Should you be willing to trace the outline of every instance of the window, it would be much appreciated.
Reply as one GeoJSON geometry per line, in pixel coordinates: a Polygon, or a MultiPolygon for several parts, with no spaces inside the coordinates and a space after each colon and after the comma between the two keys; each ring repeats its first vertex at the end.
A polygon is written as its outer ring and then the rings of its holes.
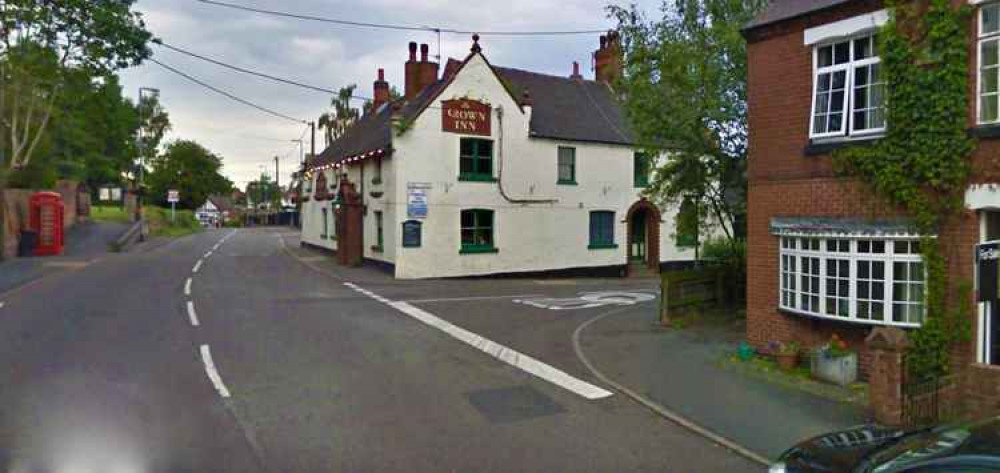
{"type": "Polygon", "coordinates": [[[493,142],[490,140],[466,138],[460,139],[460,169],[459,180],[466,181],[484,181],[488,182],[495,181],[493,177],[493,142]]]}
{"type": "Polygon", "coordinates": [[[814,50],[814,94],[810,136],[814,138],[859,135],[885,131],[885,101],[886,85],[877,48],[877,37],[870,34],[843,41],[817,46],[814,50]]]}
{"type": "Polygon", "coordinates": [[[645,153],[634,153],[634,187],[646,187],[649,185],[650,163],[649,155],[645,153]]]}
{"type": "Polygon", "coordinates": [[[569,147],[558,147],[558,171],[557,184],[576,185],[576,177],[575,173],[576,169],[575,160],[575,148],[569,147]]]}
{"type": "Polygon", "coordinates": [[[619,246],[614,243],[614,212],[610,211],[590,211],[589,249],[605,249],[616,248],[619,246]]]}
{"type": "Polygon", "coordinates": [[[378,252],[382,252],[384,248],[384,236],[383,215],[383,211],[375,211],[373,212],[376,229],[376,244],[372,248],[372,250],[378,252]]]}
{"type": "Polygon", "coordinates": [[[479,209],[461,210],[461,248],[460,253],[494,253],[498,251],[494,245],[494,212],[491,210],[479,209]]]}
{"type": "Polygon", "coordinates": [[[328,217],[327,210],[325,207],[321,209],[322,215],[322,227],[320,237],[322,239],[327,239],[328,237],[327,228],[328,230],[328,217]]]}
{"type": "Polygon", "coordinates": [[[887,240],[864,238],[822,238],[785,236],[780,239],[779,284],[779,306],[783,309],[814,316],[863,323],[893,325],[911,327],[920,325],[923,321],[925,270],[920,255],[919,242],[911,239],[887,240]]]}
{"type": "Polygon", "coordinates": [[[1000,122],[1000,92],[998,72],[1000,68],[1000,4],[993,3],[982,6],[979,10],[979,39],[978,43],[979,59],[978,87],[979,93],[978,114],[980,123],[995,123],[1000,122]]]}
{"type": "Polygon", "coordinates": [[[377,185],[382,183],[382,158],[380,157],[375,159],[374,166],[374,175],[371,181],[373,185],[377,185]]]}
{"type": "Polygon", "coordinates": [[[699,214],[697,204],[693,199],[685,199],[681,204],[676,217],[675,226],[676,231],[675,236],[676,245],[680,248],[696,248],[699,244],[699,214]]]}

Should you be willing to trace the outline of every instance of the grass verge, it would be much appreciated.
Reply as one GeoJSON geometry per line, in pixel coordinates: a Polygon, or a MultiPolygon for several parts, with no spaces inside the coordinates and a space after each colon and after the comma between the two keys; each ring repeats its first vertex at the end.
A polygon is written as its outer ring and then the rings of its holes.
{"type": "Polygon", "coordinates": [[[155,236],[178,237],[200,232],[203,229],[195,218],[193,211],[187,210],[177,210],[173,220],[171,220],[171,210],[152,206],[147,206],[144,210],[150,229],[150,235],[155,236]]]}
{"type": "Polygon", "coordinates": [[[117,206],[92,206],[90,214],[91,219],[98,222],[129,223],[130,220],[124,208],[117,206]]]}

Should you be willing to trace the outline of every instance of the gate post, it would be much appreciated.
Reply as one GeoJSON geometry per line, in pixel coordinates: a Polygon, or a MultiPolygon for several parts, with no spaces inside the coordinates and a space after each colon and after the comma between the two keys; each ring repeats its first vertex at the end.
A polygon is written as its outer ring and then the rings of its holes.
{"type": "Polygon", "coordinates": [[[877,327],[870,334],[864,341],[872,356],[871,373],[869,377],[870,397],[870,403],[877,423],[888,426],[901,426],[904,422],[904,396],[903,392],[904,370],[903,357],[909,342],[905,332],[899,328],[887,327],[877,327]]]}

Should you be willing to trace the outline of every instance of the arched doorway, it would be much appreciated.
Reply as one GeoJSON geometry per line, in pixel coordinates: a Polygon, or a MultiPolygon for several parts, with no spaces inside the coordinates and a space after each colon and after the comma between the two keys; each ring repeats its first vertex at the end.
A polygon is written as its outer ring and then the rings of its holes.
{"type": "Polygon", "coordinates": [[[631,276],[659,272],[660,254],[660,231],[661,215],[657,207],[646,199],[642,198],[630,207],[626,217],[627,239],[628,248],[627,253],[627,274],[631,276]]]}

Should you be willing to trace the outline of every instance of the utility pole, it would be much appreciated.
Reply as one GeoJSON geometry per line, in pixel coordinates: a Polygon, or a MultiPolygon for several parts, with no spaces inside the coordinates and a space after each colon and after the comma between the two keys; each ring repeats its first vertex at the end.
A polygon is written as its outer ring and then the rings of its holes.
{"type": "MultiPolygon", "coordinates": [[[[311,121],[309,123],[311,131],[311,154],[310,152],[311,157],[315,158],[316,150],[315,144],[316,138],[316,131],[315,122],[311,121]]],[[[304,170],[305,165],[304,158],[301,163],[304,170]]]]}

